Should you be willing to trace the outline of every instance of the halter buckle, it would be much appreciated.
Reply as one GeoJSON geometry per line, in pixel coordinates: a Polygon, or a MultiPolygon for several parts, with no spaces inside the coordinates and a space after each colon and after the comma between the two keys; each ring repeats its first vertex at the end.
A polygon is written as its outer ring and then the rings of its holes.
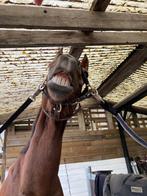
{"type": "Polygon", "coordinates": [[[94,97],[99,103],[104,102],[103,98],[100,96],[97,89],[91,89],[91,93],[92,97],[94,97]]]}

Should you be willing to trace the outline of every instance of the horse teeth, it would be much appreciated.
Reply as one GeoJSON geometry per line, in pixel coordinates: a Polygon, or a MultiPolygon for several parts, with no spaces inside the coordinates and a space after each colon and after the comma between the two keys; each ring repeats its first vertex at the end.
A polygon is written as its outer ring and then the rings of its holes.
{"type": "Polygon", "coordinates": [[[53,82],[56,82],[56,78],[54,76],[52,79],[53,82]]]}
{"type": "Polygon", "coordinates": [[[53,82],[59,85],[64,86],[69,86],[70,85],[69,80],[66,79],[60,76],[54,76],[52,79],[53,82]]]}
{"type": "Polygon", "coordinates": [[[65,85],[68,86],[69,86],[69,81],[68,80],[64,81],[66,82],[65,85]]]}

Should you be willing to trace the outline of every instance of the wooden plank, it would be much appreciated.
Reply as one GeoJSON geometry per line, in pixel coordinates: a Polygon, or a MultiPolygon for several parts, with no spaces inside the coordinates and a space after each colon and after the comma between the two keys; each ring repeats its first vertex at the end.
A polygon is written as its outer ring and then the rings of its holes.
{"type": "Polygon", "coordinates": [[[128,109],[126,108],[138,101],[146,96],[147,96],[147,83],[142,87],[140,88],[130,95],[124,99],[120,102],[114,105],[114,108],[120,111],[123,109],[128,109]]]}
{"type": "Polygon", "coordinates": [[[140,45],[124,60],[112,74],[107,78],[106,79],[98,88],[99,94],[103,97],[107,95],[109,93],[124,80],[128,77],[140,67],[147,59],[147,46],[144,46],[140,45]]]}
{"type": "MultiPolygon", "coordinates": [[[[63,163],[65,160],[67,163],[72,162],[79,162],[89,160],[89,161],[107,158],[115,158],[121,156],[122,156],[122,152],[120,143],[120,139],[118,133],[118,131],[114,130],[110,130],[112,131],[101,131],[99,134],[99,131],[93,132],[86,132],[82,131],[81,130],[79,135],[78,130],[76,134],[73,130],[73,132],[67,133],[65,134],[68,134],[69,141],[64,141],[63,139],[63,144],[61,162],[63,163]],[[102,134],[107,136],[106,137],[101,139],[102,140],[97,140],[95,136],[98,135],[98,136],[101,134],[104,133],[102,134]],[[74,138],[77,134],[78,137],[76,141],[71,142],[70,139],[73,134],[74,138]],[[81,134],[83,138],[84,138],[88,136],[89,135],[89,140],[82,140],[81,141],[80,133],[81,134]],[[90,138],[92,135],[92,133],[95,138],[91,141],[90,138]]],[[[15,145],[14,140],[18,141],[16,137],[15,139],[15,133],[13,136],[13,143],[9,142],[11,141],[9,136],[8,134],[7,141],[7,146],[9,143],[9,147],[8,145],[6,151],[7,158],[6,162],[7,168],[13,162],[18,155],[19,157],[19,153],[23,146],[15,145]],[[14,144],[14,146],[12,145],[10,144],[14,144]]],[[[129,147],[129,150],[130,148],[132,153],[134,151],[137,152],[136,156],[143,151],[143,148],[141,147],[137,144],[128,136],[126,136],[129,147]]],[[[135,131],[145,139],[147,139],[146,128],[136,128],[135,131]]],[[[23,136],[21,131],[21,135],[23,136]]]]}
{"type": "Polygon", "coordinates": [[[110,129],[114,129],[114,123],[112,114],[110,112],[106,111],[106,117],[108,125],[109,130],[110,129]]]}
{"type": "MultiPolygon", "coordinates": [[[[10,48],[13,47],[37,47],[58,46],[70,46],[68,45],[74,46],[95,45],[101,45],[130,44],[141,43],[139,44],[147,43],[147,32],[127,32],[129,33],[123,32],[94,32],[88,35],[82,32],[72,31],[55,31],[57,32],[51,31],[29,31],[21,30],[17,31],[13,30],[0,30],[0,47],[10,48]]],[[[146,55],[146,46],[145,49],[141,50],[139,54],[141,53],[141,58],[145,52],[146,55]]],[[[123,78],[120,75],[119,76],[119,78],[123,78]]],[[[140,55],[137,55],[137,59],[138,57],[140,55]]],[[[145,59],[143,57],[143,59],[141,62],[145,59]]],[[[134,67],[136,67],[135,64],[134,67]]],[[[140,65],[140,60],[139,63],[140,65]]]]}
{"type": "Polygon", "coordinates": [[[147,30],[147,15],[136,14],[124,13],[113,13],[93,12],[81,10],[64,9],[54,8],[40,7],[22,6],[0,5],[0,28],[28,28],[35,29],[53,29],[76,30],[86,31],[101,30],[147,30]]]}
{"type": "Polygon", "coordinates": [[[78,113],[78,120],[79,128],[81,131],[85,131],[86,129],[85,120],[84,119],[84,115],[82,110],[81,109],[78,113]]]}

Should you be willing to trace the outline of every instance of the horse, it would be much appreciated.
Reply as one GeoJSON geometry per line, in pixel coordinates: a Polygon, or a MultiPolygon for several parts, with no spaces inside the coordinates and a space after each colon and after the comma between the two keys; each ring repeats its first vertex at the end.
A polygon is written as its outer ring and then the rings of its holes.
{"type": "Polygon", "coordinates": [[[63,196],[63,192],[60,181],[58,175],[61,154],[63,133],[66,125],[67,120],[73,115],[77,107],[73,100],[75,100],[81,95],[83,86],[84,85],[83,72],[87,71],[88,67],[88,59],[86,54],[81,62],[71,55],[69,54],[64,54],[61,49],[57,54],[55,58],[48,66],[48,73],[46,77],[45,86],[44,91],[43,89],[41,104],[39,112],[36,118],[32,132],[32,135],[27,146],[22,150],[17,160],[9,169],[7,178],[4,181],[1,187],[0,196],[63,196]]]}

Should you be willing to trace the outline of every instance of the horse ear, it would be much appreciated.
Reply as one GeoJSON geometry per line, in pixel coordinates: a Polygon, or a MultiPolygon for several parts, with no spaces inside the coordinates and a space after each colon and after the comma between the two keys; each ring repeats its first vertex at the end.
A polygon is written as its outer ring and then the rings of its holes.
{"type": "Polygon", "coordinates": [[[63,54],[63,48],[59,48],[56,55],[55,56],[53,62],[48,65],[49,66],[53,64],[53,63],[58,57],[59,56],[63,54]]]}
{"type": "Polygon", "coordinates": [[[63,53],[63,48],[59,48],[55,57],[55,59],[60,55],[64,54],[63,53]]]}
{"type": "Polygon", "coordinates": [[[88,68],[89,62],[87,55],[85,54],[81,62],[81,66],[84,70],[88,72],[88,68]]]}
{"type": "Polygon", "coordinates": [[[35,4],[39,6],[40,5],[42,4],[43,0],[34,0],[35,4]]]}

